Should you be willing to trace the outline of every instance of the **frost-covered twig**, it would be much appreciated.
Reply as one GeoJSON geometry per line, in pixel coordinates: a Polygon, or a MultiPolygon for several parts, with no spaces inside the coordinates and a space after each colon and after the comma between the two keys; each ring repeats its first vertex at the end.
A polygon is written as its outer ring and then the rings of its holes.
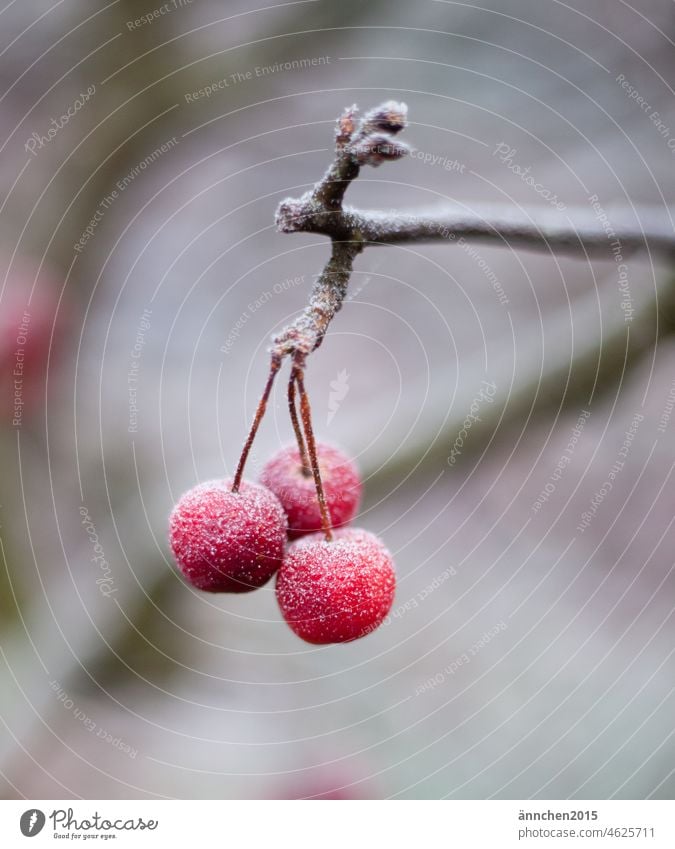
{"type": "Polygon", "coordinates": [[[355,106],[346,109],[337,123],[334,161],[317,184],[299,198],[287,198],[279,206],[276,216],[277,228],[284,233],[303,232],[328,236],[332,241],[331,256],[315,283],[309,304],[299,318],[274,339],[272,351],[279,358],[298,352],[306,356],[320,345],[330,323],[344,301],[355,258],[367,245],[442,242],[452,243],[462,238],[488,241],[498,245],[589,255],[614,256],[613,250],[628,253],[640,250],[675,255],[675,230],[672,223],[673,216],[652,208],[601,210],[589,203],[588,208],[568,209],[564,211],[502,207],[469,208],[444,205],[428,211],[408,212],[399,210],[363,211],[342,206],[345,192],[364,164],[376,166],[383,162],[399,159],[408,152],[407,146],[393,137],[406,126],[407,106],[390,100],[369,111],[357,123],[355,106]]]}
{"type": "Polygon", "coordinates": [[[389,101],[366,113],[357,124],[355,106],[346,109],[338,120],[335,137],[335,159],[322,178],[313,188],[298,199],[288,198],[281,203],[277,212],[277,226],[284,232],[300,231],[324,233],[332,238],[332,254],[315,283],[309,304],[300,317],[274,339],[272,353],[280,357],[296,353],[307,355],[320,345],[330,322],[343,303],[352,271],[354,259],[363,248],[364,241],[355,229],[351,220],[343,211],[342,203],[346,190],[363,165],[377,166],[383,162],[399,159],[408,152],[407,146],[395,139],[395,135],[405,127],[407,111],[405,104],[389,101]]]}
{"type": "Polygon", "coordinates": [[[612,244],[616,245],[622,253],[644,250],[675,255],[675,229],[671,221],[675,216],[668,217],[663,210],[644,208],[633,211],[627,208],[618,208],[597,216],[591,209],[571,208],[561,212],[539,208],[519,209],[491,205],[470,209],[453,206],[445,206],[425,212],[374,211],[344,210],[344,218],[353,232],[366,242],[377,245],[453,241],[462,237],[529,249],[571,253],[583,256],[587,253],[612,258],[612,244]],[[637,224],[628,222],[637,218],[637,224]]]}
{"type": "Polygon", "coordinates": [[[298,318],[273,340],[273,354],[282,357],[294,353],[309,354],[321,344],[331,320],[341,307],[346,295],[355,257],[361,251],[361,245],[354,242],[340,242],[333,240],[330,259],[315,282],[308,305],[298,318]]]}

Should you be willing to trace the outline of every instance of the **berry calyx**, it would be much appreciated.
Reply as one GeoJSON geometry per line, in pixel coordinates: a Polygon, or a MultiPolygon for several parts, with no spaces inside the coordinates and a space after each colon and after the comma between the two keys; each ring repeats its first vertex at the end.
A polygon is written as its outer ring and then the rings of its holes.
{"type": "Polygon", "coordinates": [[[179,568],[188,581],[198,589],[213,592],[247,592],[263,586],[279,568],[283,557],[286,538],[286,518],[280,503],[274,494],[260,484],[244,481],[237,492],[231,492],[232,481],[226,480],[215,480],[197,485],[182,496],[172,511],[170,519],[170,544],[179,568]]]}
{"type": "MultiPolygon", "coordinates": [[[[303,465],[299,449],[295,446],[286,446],[267,462],[260,475],[260,482],[274,493],[282,504],[288,518],[288,531],[290,540],[322,530],[322,518],[314,480],[312,476],[303,465]]],[[[361,498],[362,486],[359,474],[353,462],[339,449],[329,444],[317,443],[317,458],[326,502],[332,528],[338,528],[349,523],[357,512],[361,498]]]]}
{"type": "Polygon", "coordinates": [[[362,529],[347,528],[335,532],[333,540],[328,542],[319,534],[299,539],[290,546],[278,575],[276,589],[277,599],[286,622],[297,635],[309,643],[320,644],[348,642],[364,636],[376,629],[382,622],[391,608],[395,591],[395,575],[392,557],[377,536],[362,529]]]}

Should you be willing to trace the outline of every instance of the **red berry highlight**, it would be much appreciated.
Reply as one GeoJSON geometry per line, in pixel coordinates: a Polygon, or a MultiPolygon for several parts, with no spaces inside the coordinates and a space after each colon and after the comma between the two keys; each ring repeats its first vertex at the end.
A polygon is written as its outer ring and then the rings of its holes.
{"type": "MultiPolygon", "coordinates": [[[[288,518],[289,538],[294,539],[307,534],[314,533],[322,529],[320,509],[313,477],[304,473],[298,447],[291,445],[284,448],[269,460],[262,470],[259,480],[279,498],[288,518]]],[[[361,498],[362,486],[359,474],[354,464],[340,449],[326,443],[317,443],[317,454],[320,472],[332,527],[337,528],[350,522],[357,512],[361,498]]]]}
{"type": "Polygon", "coordinates": [[[293,631],[305,641],[316,644],[347,642],[365,636],[380,625],[391,608],[395,591],[395,573],[391,556],[377,536],[364,530],[348,528],[335,532],[333,541],[327,542],[319,534],[298,540],[290,546],[277,578],[276,594],[283,616],[293,631]]]}
{"type": "Polygon", "coordinates": [[[178,565],[186,579],[198,589],[213,592],[247,592],[263,586],[281,565],[286,537],[286,517],[276,496],[260,484],[243,481],[238,493],[231,492],[231,480],[214,480],[196,486],[184,494],[172,511],[170,519],[170,544],[178,565]]]}

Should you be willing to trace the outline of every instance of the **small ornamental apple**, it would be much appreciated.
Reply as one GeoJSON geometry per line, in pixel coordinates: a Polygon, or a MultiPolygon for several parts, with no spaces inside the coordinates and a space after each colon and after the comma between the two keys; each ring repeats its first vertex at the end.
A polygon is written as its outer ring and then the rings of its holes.
{"type": "MultiPolygon", "coordinates": [[[[291,445],[282,449],[267,462],[260,475],[260,482],[271,490],[279,498],[288,518],[289,539],[294,539],[305,534],[317,532],[322,529],[322,518],[314,479],[310,470],[306,469],[303,465],[298,447],[291,445]]],[[[359,474],[353,462],[339,448],[323,443],[317,443],[316,449],[323,490],[332,528],[338,528],[349,523],[357,512],[361,498],[362,486],[359,474]]]]}
{"type": "Polygon", "coordinates": [[[196,486],[184,494],[172,511],[170,519],[170,544],[179,568],[190,583],[199,589],[211,592],[247,592],[263,586],[279,568],[283,557],[286,538],[286,516],[276,496],[262,485],[246,481],[242,482],[238,491],[232,491],[232,481],[213,480],[196,486]]]}
{"type": "Polygon", "coordinates": [[[334,532],[332,541],[328,541],[320,534],[304,537],[290,545],[277,578],[276,593],[283,616],[292,630],[305,641],[316,644],[348,642],[367,635],[380,625],[391,608],[395,591],[396,580],[391,556],[379,538],[366,530],[347,528],[334,532]]]}

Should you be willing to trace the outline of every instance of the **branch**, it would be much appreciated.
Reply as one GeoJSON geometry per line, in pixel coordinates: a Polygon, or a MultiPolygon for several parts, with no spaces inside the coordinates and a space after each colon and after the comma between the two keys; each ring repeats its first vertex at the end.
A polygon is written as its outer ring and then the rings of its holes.
{"type": "Polygon", "coordinates": [[[399,159],[410,151],[407,146],[395,140],[394,136],[406,126],[407,106],[390,100],[370,111],[356,124],[356,106],[346,109],[338,120],[335,135],[335,158],[321,180],[299,199],[285,199],[277,210],[277,224],[282,231],[324,232],[332,238],[331,256],[315,283],[309,304],[299,318],[273,340],[272,355],[281,358],[295,354],[305,357],[321,344],[330,322],[344,301],[355,258],[364,246],[364,241],[356,231],[349,217],[343,213],[342,202],[348,186],[358,175],[363,165],[377,166],[383,162],[399,159]]]}
{"type": "Polygon", "coordinates": [[[620,253],[647,250],[675,254],[675,230],[661,210],[650,208],[638,210],[639,225],[628,224],[632,211],[628,209],[613,210],[609,219],[611,230],[607,233],[600,219],[589,210],[576,208],[560,212],[538,209],[522,210],[491,206],[469,210],[452,205],[420,213],[365,211],[346,209],[343,215],[353,233],[357,233],[365,242],[377,245],[449,241],[473,239],[526,248],[575,253],[584,256],[586,252],[613,258],[612,243],[616,244],[620,253]]]}
{"type": "Polygon", "coordinates": [[[276,215],[277,228],[284,233],[303,232],[328,236],[332,241],[331,257],[315,283],[309,303],[300,317],[273,340],[272,355],[280,358],[297,353],[305,357],[321,344],[331,320],[343,305],[355,258],[365,246],[446,241],[450,243],[473,239],[525,248],[570,253],[604,255],[609,258],[641,250],[665,253],[675,257],[675,230],[672,223],[673,215],[653,208],[612,210],[611,218],[598,205],[561,211],[542,209],[524,210],[491,206],[470,210],[457,206],[444,206],[434,210],[417,212],[385,211],[362,211],[342,206],[346,190],[365,164],[373,166],[402,158],[410,149],[394,138],[407,124],[407,106],[390,100],[369,111],[356,123],[357,106],[348,107],[338,120],[335,136],[335,158],[321,180],[299,198],[287,198],[279,205],[276,215]]]}
{"type": "Polygon", "coordinates": [[[362,249],[362,244],[354,242],[343,242],[333,241],[331,256],[323,270],[315,282],[308,305],[298,318],[273,340],[273,355],[279,358],[297,353],[306,356],[321,344],[331,320],[340,309],[345,299],[355,257],[362,249]]]}

